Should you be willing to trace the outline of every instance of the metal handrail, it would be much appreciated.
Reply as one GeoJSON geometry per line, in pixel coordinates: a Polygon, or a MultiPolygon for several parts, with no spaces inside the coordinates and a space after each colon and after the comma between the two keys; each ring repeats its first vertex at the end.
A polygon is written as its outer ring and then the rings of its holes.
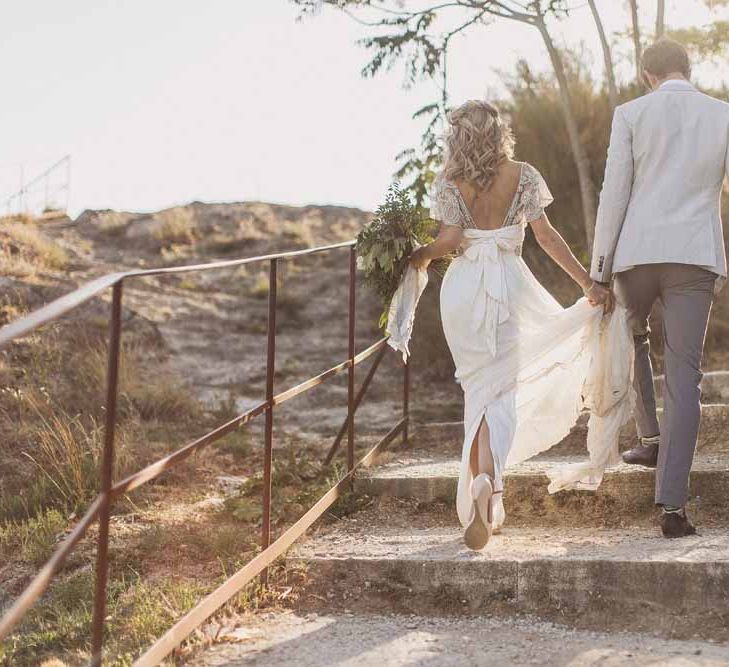
{"type": "Polygon", "coordinates": [[[134,663],[134,667],[152,667],[169,655],[202,623],[287,550],[319,518],[327,511],[351,482],[356,471],[372,463],[379,451],[404,431],[407,418],[403,417],[360,461],[355,467],[351,470],[317,501],[298,521],[284,532],[279,538],[199,603],[161,637],[134,663]]]}
{"type": "Polygon", "coordinates": [[[346,242],[297,251],[290,251],[234,260],[225,260],[201,264],[111,273],[98,278],[19,319],[0,328],[0,350],[14,340],[49,322],[53,321],[127,278],[144,277],[167,274],[183,273],[236,267],[248,264],[274,260],[289,259],[323,252],[339,248],[354,247],[355,241],[346,242]]]}
{"type": "Polygon", "coordinates": [[[355,349],[355,327],[356,263],[355,240],[310,249],[277,253],[255,257],[184,266],[113,273],[99,278],[0,329],[0,349],[8,346],[12,341],[56,320],[108,289],[112,289],[105,413],[104,447],[101,464],[101,488],[83,517],[15,602],[0,620],[0,640],[5,639],[47,588],[67,557],[98,518],[99,524],[97,551],[91,665],[98,666],[102,661],[108,569],[109,527],[111,506],[117,498],[155,479],[203,447],[216,441],[264,412],[266,419],[265,424],[262,542],[263,551],[187,614],[146,652],[135,665],[155,665],[182,643],[193,630],[259,574],[265,584],[267,568],[333,504],[352,479],[356,470],[372,461],[377,452],[400,434],[407,442],[409,415],[409,365],[405,364],[403,390],[403,418],[356,465],[354,459],[354,416],[387,347],[387,339],[383,338],[359,353],[355,349]],[[114,441],[122,317],[123,281],[138,277],[229,268],[259,262],[269,262],[269,295],[267,348],[266,396],[264,401],[168,455],[118,482],[113,481],[114,441]],[[277,297],[277,269],[279,261],[349,247],[349,290],[348,359],[282,392],[274,393],[275,350],[275,324],[277,297]],[[329,462],[347,432],[347,473],[302,517],[272,544],[271,539],[272,464],[273,450],[273,417],[274,407],[319,385],[346,370],[348,374],[348,404],[347,417],[325,462],[329,462]],[[357,395],[354,391],[354,368],[373,354],[377,356],[357,395]]]}

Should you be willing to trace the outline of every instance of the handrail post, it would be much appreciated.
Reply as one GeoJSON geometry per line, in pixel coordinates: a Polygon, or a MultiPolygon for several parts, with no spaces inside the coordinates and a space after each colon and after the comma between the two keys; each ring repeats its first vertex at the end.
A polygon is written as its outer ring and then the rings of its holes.
{"type": "MultiPolygon", "coordinates": [[[[277,284],[277,259],[271,259],[269,271],[269,288],[267,338],[266,402],[265,426],[264,463],[262,530],[262,549],[267,548],[271,542],[272,467],[273,445],[273,406],[274,390],[276,326],[277,284]]],[[[261,580],[264,585],[268,582],[268,569],[262,572],[261,580]]]]}
{"type": "MultiPolygon", "coordinates": [[[[353,412],[356,413],[364,397],[378,368],[388,349],[385,343],[375,357],[369,370],[363,382],[358,391],[354,401],[353,412]]],[[[323,466],[328,466],[337,452],[344,436],[348,432],[349,418],[348,414],[343,423],[323,462],[323,466]]]]}
{"type": "Polygon", "coordinates": [[[348,344],[349,367],[348,372],[348,422],[347,441],[348,447],[347,451],[348,473],[353,470],[355,461],[354,452],[354,431],[355,401],[354,389],[355,377],[355,318],[356,280],[356,246],[351,246],[349,257],[349,295],[348,344]]]}
{"type": "Polygon", "coordinates": [[[108,578],[108,551],[111,502],[111,491],[113,479],[114,446],[117,406],[119,358],[120,354],[121,326],[122,280],[113,285],[111,311],[106,396],[104,446],[100,471],[100,481],[102,502],[99,515],[99,531],[98,538],[92,638],[92,653],[91,664],[95,667],[102,665],[102,657],[106,609],[106,597],[108,578]]]}
{"type": "Polygon", "coordinates": [[[407,445],[409,436],[409,416],[410,380],[410,365],[411,361],[409,356],[404,365],[403,380],[403,416],[404,420],[403,435],[403,445],[407,445]]]}

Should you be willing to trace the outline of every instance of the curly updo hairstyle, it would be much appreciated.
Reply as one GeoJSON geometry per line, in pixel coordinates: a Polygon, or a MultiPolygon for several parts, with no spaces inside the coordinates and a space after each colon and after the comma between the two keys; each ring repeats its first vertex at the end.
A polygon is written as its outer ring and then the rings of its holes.
{"type": "Polygon", "coordinates": [[[501,162],[513,157],[514,139],[510,127],[502,118],[496,107],[484,101],[469,100],[454,110],[448,116],[450,126],[445,138],[446,144],[444,173],[449,182],[465,181],[488,190],[501,162]]]}

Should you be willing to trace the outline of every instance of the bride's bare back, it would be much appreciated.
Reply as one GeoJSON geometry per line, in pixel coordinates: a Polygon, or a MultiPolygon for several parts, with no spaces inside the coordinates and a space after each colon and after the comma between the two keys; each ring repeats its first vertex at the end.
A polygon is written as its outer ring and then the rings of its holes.
{"type": "Polygon", "coordinates": [[[523,163],[510,160],[503,162],[487,190],[476,185],[463,181],[455,182],[476,227],[483,230],[492,230],[501,228],[504,224],[517,194],[522,176],[523,163]]]}

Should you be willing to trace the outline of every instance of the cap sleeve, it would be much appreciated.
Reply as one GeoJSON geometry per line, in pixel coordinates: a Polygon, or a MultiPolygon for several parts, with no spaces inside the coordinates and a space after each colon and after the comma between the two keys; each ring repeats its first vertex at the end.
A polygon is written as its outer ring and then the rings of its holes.
{"type": "Polygon", "coordinates": [[[442,173],[435,178],[431,198],[430,217],[446,225],[463,227],[463,216],[461,211],[459,197],[454,185],[446,181],[442,173]]]}
{"type": "Polygon", "coordinates": [[[531,165],[527,165],[527,172],[525,176],[526,180],[523,197],[524,222],[528,223],[532,222],[540,218],[544,214],[544,209],[552,203],[554,199],[544,179],[538,170],[531,165]]]}

